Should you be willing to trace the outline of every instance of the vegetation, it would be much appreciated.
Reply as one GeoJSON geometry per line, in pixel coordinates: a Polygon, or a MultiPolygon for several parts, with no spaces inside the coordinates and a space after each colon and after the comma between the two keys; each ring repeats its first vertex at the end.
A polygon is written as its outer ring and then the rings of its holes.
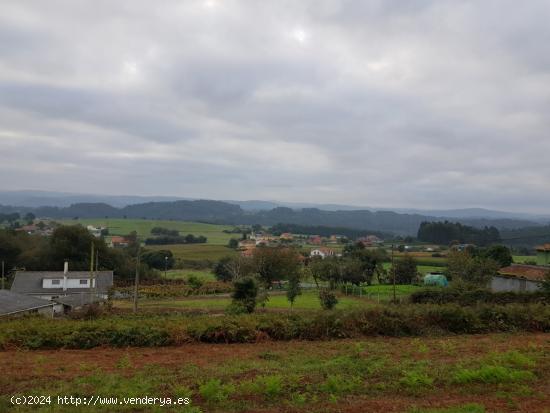
{"type": "Polygon", "coordinates": [[[454,303],[462,305],[475,305],[481,303],[488,303],[505,305],[506,304],[529,303],[543,303],[550,304],[550,295],[542,291],[530,293],[502,292],[492,292],[486,289],[462,290],[455,288],[439,288],[437,289],[424,289],[411,293],[410,300],[412,303],[423,304],[427,303],[432,304],[443,304],[454,303]]]}
{"type": "MultiPolygon", "coordinates": [[[[59,351],[8,351],[0,353],[0,364],[3,373],[0,379],[0,411],[12,411],[9,399],[12,395],[51,394],[53,398],[65,395],[89,395],[92,388],[95,394],[114,397],[165,396],[190,398],[193,404],[184,408],[148,406],[144,408],[114,405],[98,407],[86,406],[85,410],[92,412],[162,411],[215,412],[235,413],[246,411],[340,413],[344,403],[346,411],[373,412],[387,411],[423,413],[543,412],[550,402],[550,396],[546,390],[550,376],[547,355],[550,350],[547,335],[527,334],[508,334],[421,338],[396,338],[378,337],[332,341],[263,342],[257,345],[216,346],[187,344],[183,347],[168,347],[161,349],[98,348],[93,351],[63,352],[64,364],[59,366],[59,351]]],[[[17,412],[52,411],[51,407],[38,410],[36,406],[18,406],[17,412]]],[[[54,411],[64,413],[75,412],[75,406],[56,406],[54,411]]]]}
{"type": "MultiPolygon", "coordinates": [[[[93,237],[85,228],[79,225],[72,226],[60,226],[55,229],[51,237],[43,237],[39,235],[31,235],[12,232],[0,229],[0,250],[2,257],[7,263],[6,267],[9,271],[15,266],[29,270],[62,270],[64,261],[68,260],[70,270],[88,270],[90,266],[91,247],[92,243],[99,257],[99,270],[114,270],[117,278],[122,279],[133,277],[135,270],[136,243],[132,243],[127,249],[118,249],[108,248],[104,240],[93,237]]],[[[154,278],[158,274],[143,262],[140,270],[143,278],[154,278]]]]}
{"type": "Polygon", "coordinates": [[[207,238],[201,235],[197,236],[190,234],[185,235],[187,236],[171,235],[164,235],[146,239],[145,242],[146,245],[159,245],[182,244],[204,244],[207,242],[207,238]]]}
{"type": "Polygon", "coordinates": [[[500,242],[500,234],[497,228],[493,227],[487,227],[480,229],[456,223],[447,221],[443,222],[422,222],[419,227],[417,237],[419,241],[448,245],[452,242],[474,244],[480,246],[484,246],[500,242]]]}
{"type": "Polygon", "coordinates": [[[168,250],[146,250],[141,253],[141,261],[145,263],[150,267],[159,270],[165,270],[172,269],[174,265],[175,261],[172,252],[168,250]]]}
{"type": "Polygon", "coordinates": [[[402,259],[394,261],[394,266],[391,271],[392,275],[392,281],[394,276],[397,284],[411,284],[418,279],[418,274],[417,263],[415,258],[407,254],[402,259]]]}
{"type": "Polygon", "coordinates": [[[338,300],[333,292],[327,289],[324,288],[319,290],[319,297],[321,305],[324,310],[331,310],[335,307],[338,302],[338,300]]]}
{"type": "Polygon", "coordinates": [[[447,273],[450,279],[455,283],[460,282],[480,287],[485,287],[493,275],[496,275],[500,267],[499,263],[490,258],[486,258],[482,256],[474,256],[466,251],[451,251],[448,256],[448,264],[447,273]]]}
{"type": "Polygon", "coordinates": [[[258,292],[258,286],[256,280],[251,277],[244,277],[235,280],[233,284],[234,286],[234,290],[232,295],[233,303],[232,301],[233,310],[240,312],[241,308],[245,312],[252,313],[256,307],[258,292]]]}
{"type": "MultiPolygon", "coordinates": [[[[90,321],[66,320],[45,320],[41,318],[17,319],[0,322],[0,348],[18,347],[29,348],[90,348],[100,346],[164,346],[193,341],[225,343],[240,342],[254,342],[261,337],[276,340],[305,339],[309,340],[380,335],[393,336],[427,336],[435,334],[465,334],[497,332],[529,331],[550,332],[550,306],[533,304],[527,305],[481,305],[473,307],[464,307],[452,304],[440,305],[405,305],[393,307],[379,306],[353,310],[338,310],[330,312],[294,312],[290,315],[272,313],[249,315],[214,317],[203,316],[189,317],[179,316],[109,317],[90,321]]],[[[245,285],[242,303],[247,301],[252,283],[245,285]]]]}

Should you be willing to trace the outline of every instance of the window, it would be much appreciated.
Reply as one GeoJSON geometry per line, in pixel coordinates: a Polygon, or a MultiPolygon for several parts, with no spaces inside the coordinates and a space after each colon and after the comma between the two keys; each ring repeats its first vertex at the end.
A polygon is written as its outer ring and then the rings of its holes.
{"type": "Polygon", "coordinates": [[[81,278],[80,283],[82,285],[86,285],[88,284],[88,280],[84,280],[86,279],[82,280],[81,278]]]}
{"type": "Polygon", "coordinates": [[[51,284],[54,285],[60,285],[60,281],[62,280],[57,279],[53,279],[52,281],[51,279],[51,284]]]}

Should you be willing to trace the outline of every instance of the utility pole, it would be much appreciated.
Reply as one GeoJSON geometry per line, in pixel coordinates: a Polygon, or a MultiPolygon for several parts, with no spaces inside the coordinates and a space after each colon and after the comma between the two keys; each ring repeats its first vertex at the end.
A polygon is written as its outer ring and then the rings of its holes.
{"type": "Polygon", "coordinates": [[[392,268],[393,278],[393,300],[395,304],[396,302],[396,277],[394,265],[394,245],[392,242],[391,248],[392,246],[391,255],[392,268]]]}
{"type": "Polygon", "coordinates": [[[91,245],[91,251],[90,272],[90,303],[91,305],[94,301],[94,278],[95,280],[94,273],[94,245],[92,240],[91,245]]]}
{"type": "Polygon", "coordinates": [[[133,312],[137,314],[138,308],[138,294],[139,278],[140,256],[140,245],[138,244],[137,256],[136,259],[135,280],[134,291],[133,312]]]}
{"type": "Polygon", "coordinates": [[[1,266],[1,273],[2,277],[1,288],[3,291],[5,288],[5,264],[3,260],[2,259],[1,266]]]}

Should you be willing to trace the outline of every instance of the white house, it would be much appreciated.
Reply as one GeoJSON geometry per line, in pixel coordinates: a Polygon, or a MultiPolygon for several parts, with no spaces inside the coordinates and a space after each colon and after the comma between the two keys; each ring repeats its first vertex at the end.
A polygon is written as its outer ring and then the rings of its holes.
{"type": "Polygon", "coordinates": [[[319,248],[311,251],[310,254],[311,257],[319,257],[323,258],[330,257],[335,255],[335,253],[332,249],[328,248],[319,248]]]}
{"type": "Polygon", "coordinates": [[[67,262],[63,271],[17,271],[11,287],[11,291],[48,300],[53,300],[61,297],[72,296],[93,295],[95,300],[107,299],[109,290],[113,285],[113,271],[94,271],[93,278],[89,271],[69,271],[67,262]]]}

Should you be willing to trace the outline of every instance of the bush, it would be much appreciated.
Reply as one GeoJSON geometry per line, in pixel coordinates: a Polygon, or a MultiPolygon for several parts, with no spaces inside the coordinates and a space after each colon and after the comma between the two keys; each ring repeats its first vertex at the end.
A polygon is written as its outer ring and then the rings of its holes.
{"type": "Polygon", "coordinates": [[[203,384],[199,387],[199,394],[208,402],[221,402],[227,399],[234,391],[234,386],[229,384],[222,384],[219,379],[212,379],[207,382],[203,384]]]}
{"type": "Polygon", "coordinates": [[[319,297],[322,308],[326,310],[330,310],[334,308],[338,301],[335,294],[331,291],[327,289],[321,289],[319,292],[319,297]]]}
{"type": "Polygon", "coordinates": [[[502,305],[516,303],[521,303],[525,304],[532,303],[543,303],[550,304],[550,296],[542,292],[524,292],[520,293],[512,292],[500,292],[494,293],[486,289],[463,290],[455,288],[442,289],[425,289],[414,292],[410,297],[410,302],[418,304],[441,304],[456,303],[462,305],[473,305],[481,303],[500,304],[502,305]]]}
{"type": "MultiPolygon", "coordinates": [[[[59,320],[50,320],[38,317],[8,319],[0,321],[0,350],[15,347],[34,349],[43,348],[91,348],[99,346],[123,347],[128,346],[162,346],[193,342],[226,343],[249,343],[268,339],[277,340],[315,340],[383,335],[388,336],[426,336],[446,334],[460,334],[527,331],[532,332],[550,332],[550,306],[538,304],[481,305],[473,307],[463,307],[456,304],[424,305],[382,306],[352,310],[325,312],[279,313],[228,315],[218,317],[173,315],[113,316],[86,321],[65,319],[59,320]]],[[[495,358],[494,362],[507,368],[529,367],[530,360],[512,353],[495,358]]]]}
{"type": "Polygon", "coordinates": [[[503,366],[483,366],[476,369],[460,369],[456,371],[453,377],[453,382],[460,384],[476,382],[481,383],[499,384],[502,383],[512,383],[531,380],[535,378],[534,374],[531,371],[511,369],[503,366]]]}
{"type": "Polygon", "coordinates": [[[247,312],[252,313],[256,307],[258,291],[258,287],[256,281],[251,277],[243,277],[234,281],[234,291],[232,295],[233,302],[245,308],[247,312]]]}

